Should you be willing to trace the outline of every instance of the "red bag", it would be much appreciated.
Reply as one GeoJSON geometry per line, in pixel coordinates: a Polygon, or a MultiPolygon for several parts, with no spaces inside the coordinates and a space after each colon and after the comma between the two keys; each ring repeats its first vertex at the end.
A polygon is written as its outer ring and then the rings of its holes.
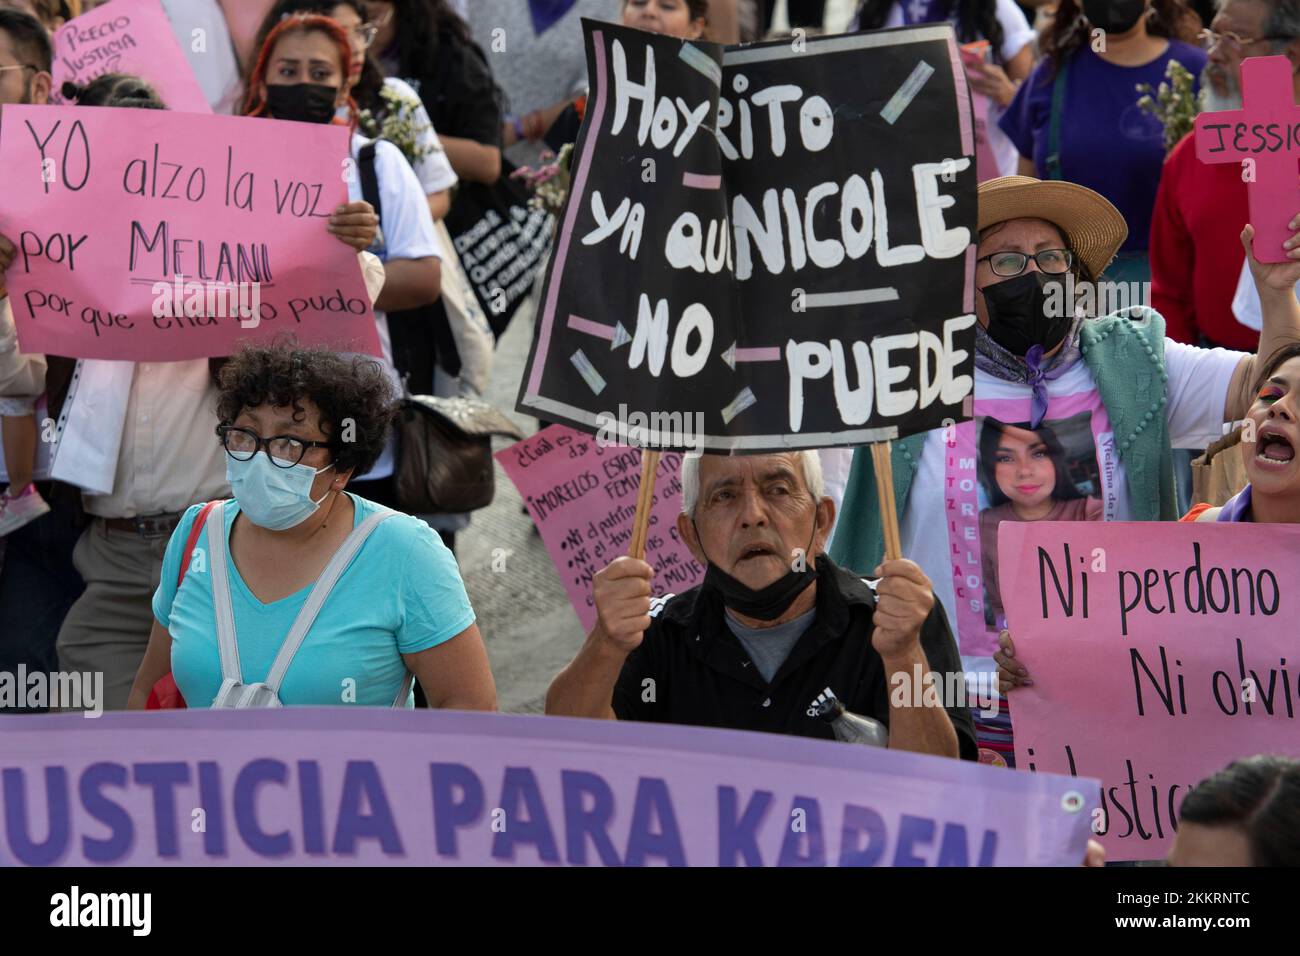
{"type": "MultiPolygon", "coordinates": [[[[170,671],[157,681],[151,690],[146,703],[146,710],[169,709],[185,709],[187,705],[170,671]]],[[[188,536],[177,584],[178,591],[190,563],[192,554],[210,512],[217,502],[213,500],[205,504],[196,517],[188,536]]]]}

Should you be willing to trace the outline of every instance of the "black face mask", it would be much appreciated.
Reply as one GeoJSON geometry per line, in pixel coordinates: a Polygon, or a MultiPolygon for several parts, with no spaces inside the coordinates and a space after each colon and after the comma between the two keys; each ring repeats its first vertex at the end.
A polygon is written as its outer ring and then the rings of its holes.
{"type": "MultiPolygon", "coordinates": [[[[716,591],[722,598],[725,606],[748,617],[764,621],[774,620],[782,615],[809,584],[816,579],[815,561],[805,563],[802,571],[791,570],[777,580],[760,590],[754,590],[722,570],[705,555],[707,563],[706,573],[702,583],[702,589],[716,591]]],[[[816,531],[816,526],[814,521],[814,538],[816,531]]],[[[700,536],[696,528],[697,541],[700,536]]],[[[813,541],[810,537],[809,550],[813,541]]]]}
{"type": "Polygon", "coordinates": [[[301,83],[290,85],[267,85],[267,106],[272,118],[321,124],[330,122],[336,114],[335,101],[339,92],[337,87],[320,84],[301,83]]]}
{"type": "MultiPolygon", "coordinates": [[[[1047,284],[1061,284],[1063,277],[1031,271],[981,289],[989,320],[987,332],[991,339],[1015,356],[1024,357],[1034,345],[1040,345],[1045,352],[1052,351],[1065,337],[1074,319],[1062,308],[1060,317],[1047,317],[1047,284]]],[[[1065,302],[1062,294],[1058,301],[1065,302]]]]}
{"type": "Polygon", "coordinates": [[[1135,26],[1146,10],[1146,0],[1082,0],[1083,13],[1091,25],[1109,34],[1124,34],[1135,26]]]}

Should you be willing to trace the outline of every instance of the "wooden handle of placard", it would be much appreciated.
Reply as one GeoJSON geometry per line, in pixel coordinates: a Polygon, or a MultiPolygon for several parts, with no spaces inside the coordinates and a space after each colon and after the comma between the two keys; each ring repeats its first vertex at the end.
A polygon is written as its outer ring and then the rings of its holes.
{"type": "Polygon", "coordinates": [[[885,560],[895,560],[901,558],[901,541],[895,500],[891,458],[891,445],[889,441],[871,444],[871,448],[884,536],[885,552],[885,560]]]}
{"type": "Polygon", "coordinates": [[[629,552],[629,556],[638,560],[644,560],[647,534],[656,475],[661,453],[659,451],[647,450],[642,452],[642,472],[629,552]]]}

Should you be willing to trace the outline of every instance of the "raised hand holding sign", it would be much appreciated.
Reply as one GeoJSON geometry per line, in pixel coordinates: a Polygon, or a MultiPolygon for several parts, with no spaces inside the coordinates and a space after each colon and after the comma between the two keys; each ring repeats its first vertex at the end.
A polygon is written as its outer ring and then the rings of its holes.
{"type": "Polygon", "coordinates": [[[1300,205],[1300,177],[1297,172],[1300,153],[1300,108],[1294,104],[1292,63],[1285,55],[1247,58],[1240,67],[1244,109],[1203,113],[1196,117],[1194,134],[1197,158],[1206,163],[1240,163],[1248,194],[1250,219],[1255,228],[1253,248],[1255,259],[1264,264],[1290,261],[1283,245],[1294,233],[1289,223],[1300,205]]]}

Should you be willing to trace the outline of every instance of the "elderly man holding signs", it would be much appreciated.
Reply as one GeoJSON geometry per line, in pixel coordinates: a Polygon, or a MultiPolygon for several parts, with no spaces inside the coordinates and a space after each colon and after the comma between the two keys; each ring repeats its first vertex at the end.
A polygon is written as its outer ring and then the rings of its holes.
{"type": "Polygon", "coordinates": [[[834,502],[826,496],[816,452],[772,455],[688,457],[683,466],[683,509],[675,529],[707,571],[702,584],[684,593],[651,599],[654,571],[647,562],[620,556],[595,576],[593,591],[599,620],[576,657],[554,680],[547,695],[547,714],[699,725],[830,738],[831,727],[817,716],[817,704],[832,694],[849,710],[887,725],[890,748],[973,759],[975,735],[962,692],[946,695],[943,688],[962,686],[945,675],[961,671],[957,650],[941,606],[935,602],[929,580],[911,560],[884,561],[869,582],[837,566],[822,552],[834,518],[834,502]]]}

